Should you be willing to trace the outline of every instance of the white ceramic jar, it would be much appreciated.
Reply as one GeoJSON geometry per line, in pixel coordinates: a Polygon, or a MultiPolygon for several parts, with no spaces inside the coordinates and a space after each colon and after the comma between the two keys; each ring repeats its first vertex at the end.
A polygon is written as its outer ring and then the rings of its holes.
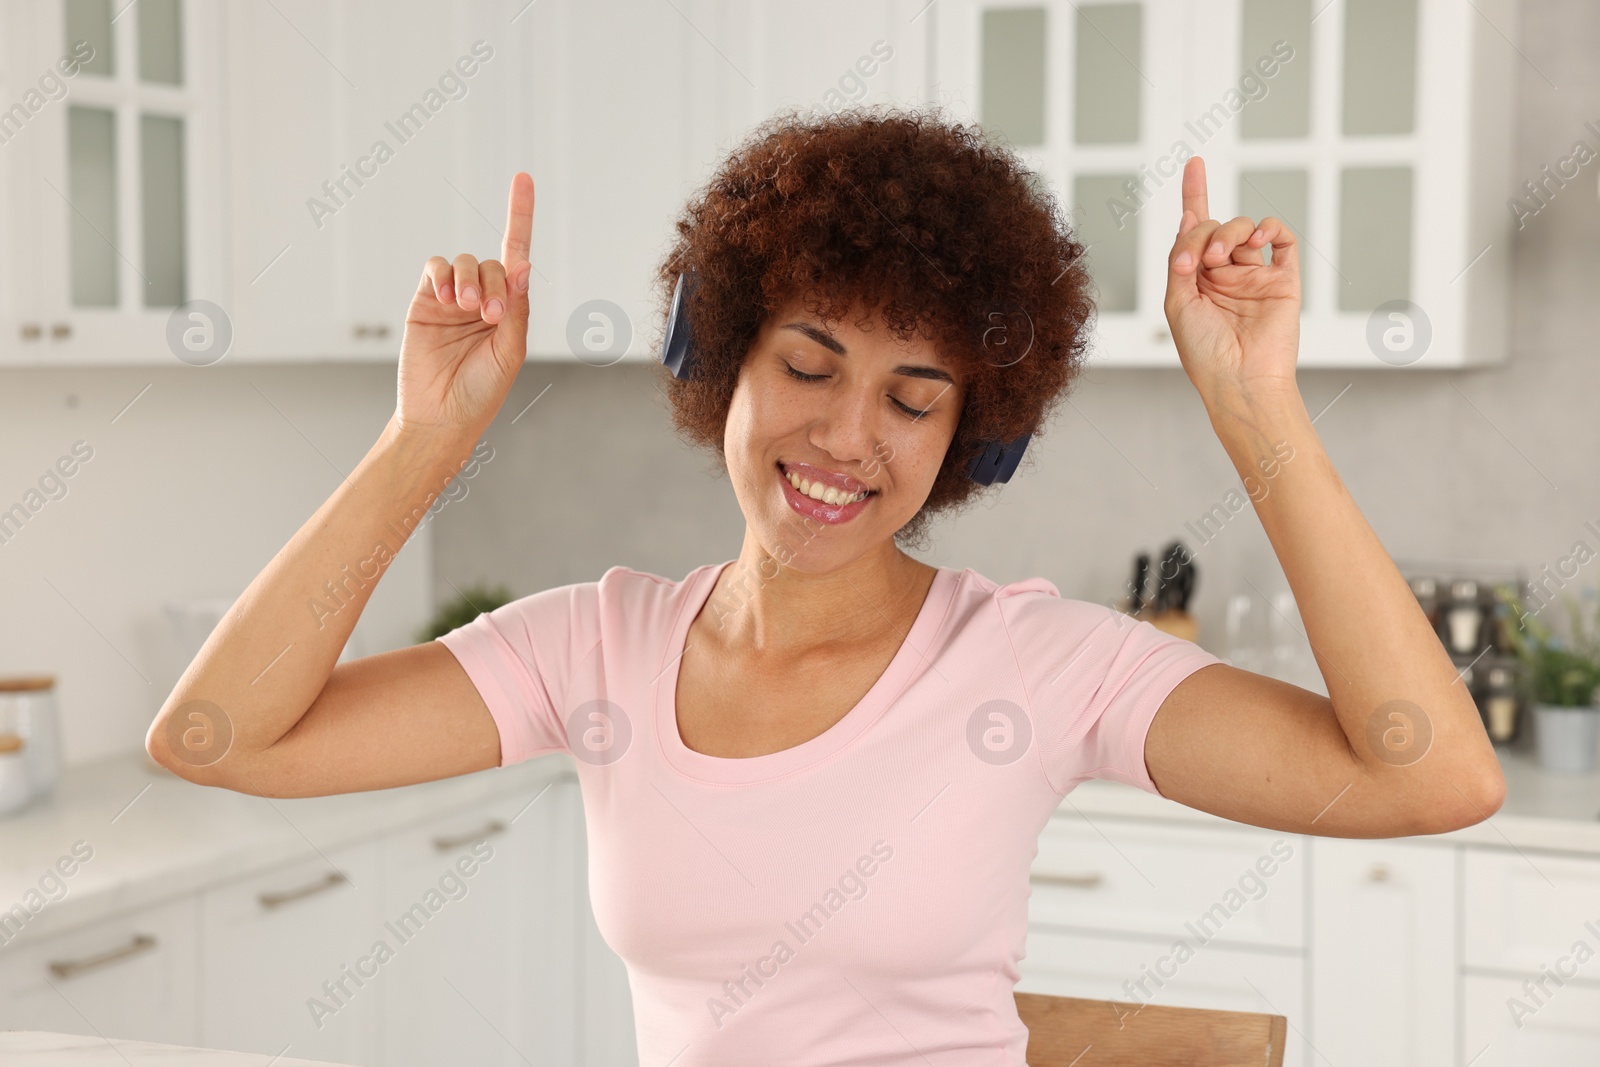
{"type": "Polygon", "coordinates": [[[61,753],[54,676],[30,676],[0,677],[0,734],[14,734],[22,740],[21,754],[27,765],[31,797],[47,797],[54,789],[61,773],[61,753]]]}

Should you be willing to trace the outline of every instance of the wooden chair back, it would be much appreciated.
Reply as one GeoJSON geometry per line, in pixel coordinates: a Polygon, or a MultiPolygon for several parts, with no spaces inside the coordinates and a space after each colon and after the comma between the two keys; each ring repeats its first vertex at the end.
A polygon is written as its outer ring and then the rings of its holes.
{"type": "Polygon", "coordinates": [[[1282,1015],[1174,1007],[1023,993],[1014,994],[1020,1017],[1029,1030],[1027,1061],[1030,1067],[1250,1067],[1282,1067],[1288,1022],[1282,1015]]]}

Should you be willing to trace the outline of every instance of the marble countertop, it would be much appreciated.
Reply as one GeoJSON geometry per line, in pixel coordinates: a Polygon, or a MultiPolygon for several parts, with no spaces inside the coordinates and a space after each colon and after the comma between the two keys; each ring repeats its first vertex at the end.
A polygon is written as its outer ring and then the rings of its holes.
{"type": "Polygon", "coordinates": [[[47,1031],[0,1031],[0,1062],[17,1067],[98,1067],[106,1064],[121,1067],[284,1067],[342,1067],[328,1062],[280,1058],[271,1056],[48,1032],[47,1031]]]}
{"type": "Polygon", "coordinates": [[[7,944],[15,945],[321,853],[509,793],[535,794],[551,779],[573,774],[566,756],[545,756],[514,765],[401,788],[313,798],[270,799],[185,782],[157,765],[141,751],[67,769],[52,796],[0,818],[0,918],[15,905],[26,905],[25,893],[54,895],[7,944]],[[64,857],[71,877],[49,877],[64,857]],[[90,859],[77,863],[72,850],[80,841],[79,857],[92,848],[90,859]],[[58,880],[66,888],[49,893],[58,880]]]}
{"type": "MultiPolygon", "coordinates": [[[[1584,853],[1600,857],[1600,772],[1580,776],[1543,770],[1533,755],[1513,749],[1497,749],[1507,786],[1507,797],[1500,811],[1480,823],[1448,834],[1397,839],[1406,841],[1584,853]]],[[[1080,784],[1063,801],[1062,813],[1202,822],[1223,827],[1241,825],[1117,782],[1095,780],[1080,784]]]]}

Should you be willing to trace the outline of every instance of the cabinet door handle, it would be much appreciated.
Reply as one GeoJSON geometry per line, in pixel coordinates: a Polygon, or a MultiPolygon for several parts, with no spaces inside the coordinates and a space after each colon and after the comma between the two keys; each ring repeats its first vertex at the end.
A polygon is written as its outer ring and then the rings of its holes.
{"type": "Polygon", "coordinates": [[[1375,882],[1384,882],[1390,879],[1390,871],[1388,867],[1381,863],[1373,865],[1369,872],[1369,880],[1375,882]]]}
{"type": "Polygon", "coordinates": [[[335,871],[329,873],[319,880],[294,889],[272,892],[265,892],[258,895],[259,904],[264,908],[271,909],[322,892],[347,881],[346,877],[341,872],[335,871]]]}
{"type": "Polygon", "coordinates": [[[20,330],[21,335],[24,340],[38,340],[42,335],[42,329],[40,325],[35,323],[29,323],[21,325],[20,330]]]}
{"type": "Polygon", "coordinates": [[[72,328],[70,323],[54,323],[51,329],[51,336],[55,339],[63,339],[70,338],[72,334],[72,328]]]}
{"type": "Polygon", "coordinates": [[[372,327],[372,335],[379,338],[387,338],[390,332],[390,327],[386,324],[378,324],[372,327]]]}
{"type": "Polygon", "coordinates": [[[136,933],[126,945],[105,952],[98,955],[73,960],[51,961],[48,965],[48,969],[59,978],[67,979],[135,955],[154,949],[157,942],[153,936],[136,933]]]}
{"type": "Polygon", "coordinates": [[[366,338],[369,334],[369,327],[364,324],[358,324],[353,328],[354,336],[358,338],[366,338]]]}
{"type": "Polygon", "coordinates": [[[506,829],[506,825],[496,819],[488,822],[480,831],[451,837],[438,836],[433,839],[434,848],[442,853],[473,842],[491,835],[501,833],[506,829]]]}
{"type": "Polygon", "coordinates": [[[1099,886],[1103,881],[1103,875],[1098,872],[1076,875],[1041,873],[1030,874],[1030,880],[1035,883],[1076,888],[1093,888],[1099,886]]]}

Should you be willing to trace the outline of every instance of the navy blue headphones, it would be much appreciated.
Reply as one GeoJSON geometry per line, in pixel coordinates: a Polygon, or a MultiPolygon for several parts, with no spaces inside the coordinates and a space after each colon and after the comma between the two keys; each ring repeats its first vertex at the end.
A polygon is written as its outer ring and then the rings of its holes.
{"type": "MultiPolygon", "coordinates": [[[[692,351],[693,339],[684,304],[694,285],[693,279],[680,272],[669,311],[662,348],[661,361],[677,379],[687,379],[693,367],[692,351]]],[[[1031,437],[1029,433],[1007,444],[996,441],[987,442],[983,451],[968,465],[968,474],[975,481],[985,485],[1008,481],[1016,469],[1031,437]]]]}

